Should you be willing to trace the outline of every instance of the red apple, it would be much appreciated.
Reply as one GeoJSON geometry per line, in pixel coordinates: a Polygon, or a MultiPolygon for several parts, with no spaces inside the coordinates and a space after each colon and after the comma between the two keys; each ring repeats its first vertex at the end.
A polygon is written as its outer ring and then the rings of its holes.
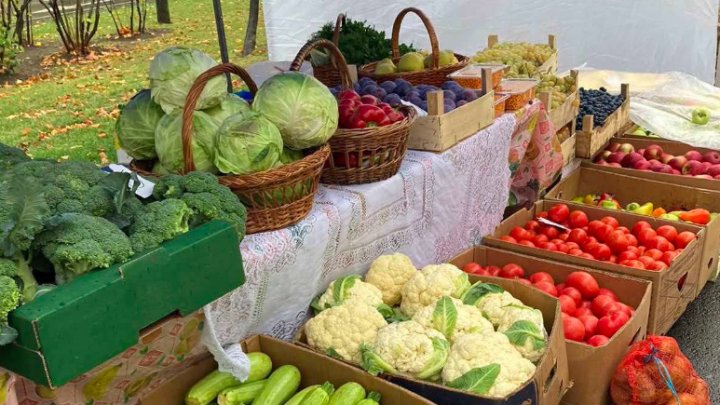
{"type": "Polygon", "coordinates": [[[673,175],[680,175],[682,174],[679,170],[675,169],[673,169],[672,172],[673,175]]]}
{"type": "Polygon", "coordinates": [[[719,153],[715,151],[707,151],[703,156],[703,161],[706,162],[713,164],[720,164],[720,153],[719,153]]]}
{"type": "Polygon", "coordinates": [[[608,162],[602,159],[597,161],[594,163],[601,166],[608,166],[608,162]]]}
{"type": "Polygon", "coordinates": [[[635,164],[640,161],[645,160],[645,158],[640,154],[636,152],[632,152],[624,156],[621,162],[620,162],[623,167],[634,167],[635,164]]]}
{"type": "Polygon", "coordinates": [[[606,150],[610,151],[611,152],[615,152],[619,150],[620,144],[618,143],[613,143],[609,145],[606,150]]]}
{"type": "Polygon", "coordinates": [[[622,152],[614,152],[606,159],[608,163],[619,163],[625,158],[626,154],[622,152]]]}
{"type": "Polygon", "coordinates": [[[687,152],[686,152],[685,156],[688,160],[693,161],[702,161],[703,157],[701,153],[697,151],[692,150],[687,152]]]}
{"type": "Polygon", "coordinates": [[[664,152],[660,146],[659,145],[655,145],[654,144],[645,148],[644,157],[649,160],[654,159],[659,160],[661,159],[664,152]]]}
{"type": "Polygon", "coordinates": [[[664,164],[658,171],[659,173],[672,174],[673,172],[673,171],[672,167],[666,164],[664,164]]]}
{"type": "Polygon", "coordinates": [[[622,165],[619,163],[610,163],[607,165],[611,167],[622,168],[622,165]]]}
{"type": "Polygon", "coordinates": [[[610,150],[604,150],[599,156],[600,159],[606,159],[610,156],[612,152],[608,151],[610,150]]]}
{"type": "Polygon", "coordinates": [[[713,178],[716,179],[720,180],[720,175],[718,175],[713,178]]]}
{"type": "Polygon", "coordinates": [[[687,164],[688,160],[686,157],[682,156],[676,156],[668,162],[667,162],[673,169],[680,170],[687,164]]]}
{"type": "Polygon", "coordinates": [[[702,162],[702,163],[704,170],[705,174],[709,168],[713,166],[713,164],[708,162],[702,162]]]}
{"type": "Polygon", "coordinates": [[[637,152],[644,156],[645,150],[646,149],[639,149],[635,151],[637,152]]]}
{"type": "Polygon", "coordinates": [[[672,155],[667,153],[663,153],[660,160],[662,163],[669,164],[670,161],[676,157],[672,155]]]}
{"type": "Polygon", "coordinates": [[[715,164],[709,168],[706,173],[707,174],[714,177],[720,175],[720,164],[715,164]]]}
{"type": "Polygon", "coordinates": [[[633,145],[629,143],[624,143],[622,144],[621,144],[618,150],[622,152],[627,154],[635,152],[635,149],[633,145]]]}
{"type": "Polygon", "coordinates": [[[637,162],[633,165],[633,169],[644,171],[650,171],[652,165],[646,160],[641,160],[637,162]]]}
{"type": "Polygon", "coordinates": [[[663,167],[663,163],[662,163],[657,160],[654,159],[649,161],[650,165],[650,170],[657,172],[663,167]]]}
{"type": "Polygon", "coordinates": [[[700,161],[695,160],[691,160],[683,167],[682,172],[684,174],[689,174],[693,176],[701,175],[705,173],[705,169],[703,165],[700,161]]]}

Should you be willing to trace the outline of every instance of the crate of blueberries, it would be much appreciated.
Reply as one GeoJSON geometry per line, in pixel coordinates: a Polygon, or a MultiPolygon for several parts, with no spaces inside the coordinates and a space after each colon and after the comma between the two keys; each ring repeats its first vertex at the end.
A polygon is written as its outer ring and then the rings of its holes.
{"type": "Polygon", "coordinates": [[[615,96],[602,87],[596,90],[591,90],[580,88],[579,92],[580,100],[580,111],[576,119],[576,125],[578,129],[576,137],[576,156],[580,158],[590,158],[600,150],[614,136],[625,128],[629,123],[630,100],[628,84],[622,84],[620,94],[615,96]]]}
{"type": "MultiPolygon", "coordinates": [[[[447,81],[439,87],[423,84],[414,86],[404,79],[399,79],[378,83],[364,76],[355,85],[354,90],[361,95],[372,95],[394,107],[409,103],[421,110],[411,129],[408,147],[412,149],[439,152],[446,150],[492,123],[494,119],[494,96],[492,92],[464,88],[454,81],[447,81]]],[[[488,88],[492,89],[491,80],[491,73],[487,76],[488,88]]],[[[340,87],[330,89],[334,92],[340,92],[340,87]]]]}

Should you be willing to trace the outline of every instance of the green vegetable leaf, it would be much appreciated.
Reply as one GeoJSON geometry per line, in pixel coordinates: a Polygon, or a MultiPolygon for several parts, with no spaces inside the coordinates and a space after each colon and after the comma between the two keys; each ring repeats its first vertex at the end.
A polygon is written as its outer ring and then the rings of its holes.
{"type": "Polygon", "coordinates": [[[476,282],[463,294],[462,299],[463,303],[470,305],[474,305],[479,299],[488,294],[493,293],[500,293],[505,292],[503,288],[497,285],[493,284],[480,282],[476,282]]]}
{"type": "Polygon", "coordinates": [[[504,333],[508,338],[511,343],[517,346],[521,346],[525,344],[529,338],[531,339],[534,349],[538,350],[544,348],[546,344],[544,335],[535,323],[527,320],[519,320],[512,324],[510,328],[505,331],[504,333]]]}
{"type": "Polygon", "coordinates": [[[383,372],[396,373],[395,369],[372,350],[372,349],[369,345],[363,344],[360,348],[362,359],[362,368],[366,370],[370,375],[376,376],[383,372]]]}
{"type": "Polygon", "coordinates": [[[335,280],[333,287],[333,301],[338,305],[342,303],[345,299],[350,289],[354,286],[356,281],[360,280],[360,277],[357,275],[349,275],[335,280]]]}
{"type": "Polygon", "coordinates": [[[433,351],[432,355],[425,365],[422,371],[416,375],[417,378],[422,379],[429,379],[441,372],[447,361],[450,350],[450,345],[447,340],[439,338],[433,338],[432,341],[433,351]]]}
{"type": "Polygon", "coordinates": [[[454,332],[457,321],[458,313],[457,309],[451,298],[446,296],[437,301],[432,317],[432,323],[434,328],[442,333],[448,338],[451,338],[454,332]]]}
{"type": "Polygon", "coordinates": [[[0,323],[0,347],[12,343],[17,338],[18,334],[17,330],[16,330],[7,324],[3,323],[0,323]]]}
{"type": "Polygon", "coordinates": [[[324,308],[319,305],[319,296],[316,296],[311,302],[310,306],[313,311],[314,315],[316,315],[324,310],[326,308],[324,308]]]}
{"type": "Polygon", "coordinates": [[[381,394],[375,391],[371,391],[367,396],[366,399],[375,400],[373,401],[380,402],[381,398],[381,394]]]}
{"type": "Polygon", "coordinates": [[[325,354],[332,358],[343,360],[342,359],[342,357],[333,347],[326,349],[325,354]]]}
{"type": "Polygon", "coordinates": [[[387,320],[395,315],[393,308],[385,304],[380,304],[380,305],[376,307],[376,308],[381,315],[387,320]]]}
{"type": "Polygon", "coordinates": [[[399,310],[399,308],[391,308],[392,312],[386,316],[386,310],[380,311],[380,307],[388,305],[382,304],[378,309],[385,318],[386,322],[391,323],[396,323],[410,320],[410,318],[399,310]]]}
{"type": "Polygon", "coordinates": [[[486,394],[494,384],[501,370],[501,365],[494,363],[483,367],[475,368],[462,375],[462,376],[445,384],[449,387],[479,394],[486,394]]]}
{"type": "Polygon", "coordinates": [[[320,387],[320,389],[324,390],[328,395],[328,396],[332,396],[335,391],[335,388],[333,384],[328,381],[325,381],[320,387]]]}

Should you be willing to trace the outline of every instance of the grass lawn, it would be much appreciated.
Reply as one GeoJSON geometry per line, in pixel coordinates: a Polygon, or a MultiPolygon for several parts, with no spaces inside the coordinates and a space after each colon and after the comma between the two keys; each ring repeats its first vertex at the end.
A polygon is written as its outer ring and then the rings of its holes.
{"type": "MultiPolygon", "coordinates": [[[[107,52],[98,52],[96,60],[85,60],[80,63],[54,63],[44,69],[39,76],[14,84],[0,85],[0,142],[21,147],[30,155],[36,158],[87,160],[99,163],[115,160],[114,128],[119,106],[139,90],[148,86],[147,72],[150,61],[157,52],[174,45],[186,45],[198,48],[220,60],[211,0],[170,0],[172,25],[157,25],[154,7],[149,10],[148,29],[151,34],[131,40],[113,40],[114,26],[108,14],[103,12],[95,43],[107,52]]],[[[265,34],[262,23],[258,30],[258,45],[255,54],[245,58],[241,57],[249,4],[248,0],[222,0],[230,60],[244,67],[266,58],[265,34]]],[[[35,26],[35,40],[43,47],[60,50],[57,34],[51,21],[35,26]]],[[[17,70],[22,73],[22,64],[17,70]]]]}

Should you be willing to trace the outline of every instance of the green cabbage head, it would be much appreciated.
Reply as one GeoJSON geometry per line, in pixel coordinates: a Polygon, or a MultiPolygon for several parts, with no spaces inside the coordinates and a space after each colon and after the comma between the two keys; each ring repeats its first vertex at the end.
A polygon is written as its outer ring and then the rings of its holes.
{"type": "Polygon", "coordinates": [[[298,150],[319,146],[327,142],[337,129],[338,121],[338,107],[337,102],[326,86],[313,77],[296,72],[286,72],[272,77],[264,82],[258,91],[253,101],[253,109],[260,113],[277,126],[280,131],[285,146],[291,149],[298,150]]]}
{"type": "MultiPolygon", "coordinates": [[[[192,85],[200,74],[217,65],[216,61],[208,55],[196,49],[182,46],[177,46],[166,49],[155,56],[150,64],[149,74],[152,99],[167,113],[183,108],[188,93],[192,85]]],[[[201,110],[216,106],[228,94],[225,80],[223,76],[217,76],[207,82],[195,108],[197,110],[201,110]]]]}
{"type": "Polygon", "coordinates": [[[123,108],[116,123],[116,129],[119,141],[122,147],[127,151],[129,155],[136,159],[145,160],[153,159],[157,157],[155,149],[155,130],[159,121],[165,115],[160,106],[153,102],[150,95],[150,90],[146,89],[136,94],[123,108]]]}
{"type": "Polygon", "coordinates": [[[217,151],[215,159],[215,164],[222,173],[241,175],[267,170],[281,165],[280,157],[283,149],[283,142],[279,131],[275,125],[259,114],[253,113],[245,115],[235,115],[226,119],[218,132],[217,141],[217,151]]]}
{"type": "MultiPolygon", "coordinates": [[[[184,160],[182,146],[182,111],[178,110],[161,118],[156,129],[155,138],[158,159],[162,167],[172,173],[180,173],[184,168],[184,160]]],[[[216,138],[219,127],[215,120],[205,113],[200,111],[194,111],[193,116],[192,141],[193,160],[196,170],[214,173],[218,171],[214,165],[216,138]]]]}
{"type": "Polygon", "coordinates": [[[224,121],[231,116],[238,115],[243,115],[252,112],[250,105],[242,98],[234,94],[227,94],[218,105],[204,111],[206,113],[212,117],[220,127],[224,121]]]}

